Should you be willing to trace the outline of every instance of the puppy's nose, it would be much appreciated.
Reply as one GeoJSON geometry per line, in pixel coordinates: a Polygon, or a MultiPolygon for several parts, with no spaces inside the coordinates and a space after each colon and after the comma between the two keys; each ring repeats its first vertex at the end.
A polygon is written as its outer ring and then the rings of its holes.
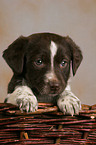
{"type": "Polygon", "coordinates": [[[49,83],[50,87],[50,90],[52,94],[54,94],[58,92],[60,88],[60,84],[58,82],[52,81],[54,82],[50,81],[49,83]]]}

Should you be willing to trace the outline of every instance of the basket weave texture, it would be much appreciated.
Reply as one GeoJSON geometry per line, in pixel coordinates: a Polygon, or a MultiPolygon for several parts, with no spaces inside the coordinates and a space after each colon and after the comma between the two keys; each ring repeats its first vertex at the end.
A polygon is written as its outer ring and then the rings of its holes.
{"type": "Polygon", "coordinates": [[[30,113],[22,113],[15,105],[4,103],[0,103],[0,145],[6,144],[13,145],[25,145],[23,144],[30,145],[28,144],[33,145],[39,144],[43,145],[52,144],[50,145],[57,144],[66,144],[70,145],[74,144],[77,145],[81,144],[83,145],[96,144],[96,105],[90,106],[86,105],[82,105],[82,111],[78,114],[80,115],[71,116],[65,115],[61,112],[59,112],[57,107],[52,105],[53,104],[45,103],[39,103],[39,108],[36,112],[30,113]]]}

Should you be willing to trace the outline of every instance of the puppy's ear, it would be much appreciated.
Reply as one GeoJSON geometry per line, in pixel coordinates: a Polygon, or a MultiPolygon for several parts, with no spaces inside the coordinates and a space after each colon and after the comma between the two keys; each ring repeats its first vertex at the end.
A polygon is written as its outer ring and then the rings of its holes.
{"type": "Polygon", "coordinates": [[[68,35],[66,38],[66,40],[69,46],[72,53],[72,68],[73,76],[74,76],[83,58],[82,53],[80,49],[75,43],[68,35]]]}
{"type": "Polygon", "coordinates": [[[19,74],[21,74],[23,70],[23,68],[24,58],[26,45],[28,41],[26,37],[20,36],[22,37],[20,37],[17,39],[10,45],[9,46],[3,53],[3,57],[6,61],[9,66],[10,66],[14,73],[19,74]]]}

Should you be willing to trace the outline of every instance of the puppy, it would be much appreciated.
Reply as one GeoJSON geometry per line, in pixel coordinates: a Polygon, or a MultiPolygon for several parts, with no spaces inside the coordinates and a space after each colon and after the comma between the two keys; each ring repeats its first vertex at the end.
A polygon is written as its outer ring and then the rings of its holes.
{"type": "Polygon", "coordinates": [[[12,70],[13,72],[13,76],[8,86],[8,94],[6,100],[5,98],[5,102],[11,103],[19,106],[20,110],[23,111],[32,112],[37,110],[38,108],[38,102],[49,102],[53,103],[58,106],[59,109],[65,114],[69,114],[71,115],[78,114],[80,109],[81,109],[81,103],[79,99],[71,92],[71,89],[68,83],[68,82],[70,75],[70,68],[72,67],[73,76],[74,76],[82,60],[82,53],[80,49],[73,41],[70,37],[63,37],[56,34],[48,33],[39,33],[26,37],[21,36],[16,40],[4,51],[3,56],[6,61],[12,70]]]}

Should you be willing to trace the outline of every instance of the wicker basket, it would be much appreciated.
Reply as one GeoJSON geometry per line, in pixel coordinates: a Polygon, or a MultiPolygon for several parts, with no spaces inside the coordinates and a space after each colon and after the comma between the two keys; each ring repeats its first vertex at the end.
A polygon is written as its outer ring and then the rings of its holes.
{"type": "Polygon", "coordinates": [[[66,144],[70,145],[75,144],[75,145],[84,144],[82,145],[96,144],[96,105],[90,106],[86,105],[82,105],[82,110],[79,115],[73,116],[67,116],[63,115],[63,113],[58,111],[57,107],[52,105],[53,104],[45,103],[41,103],[40,102],[38,111],[37,111],[33,113],[21,113],[17,107],[11,104],[0,103],[0,145],[4,144],[15,145],[24,145],[22,144],[31,145],[41,144],[43,145],[52,144],[50,145],[57,144],[66,144]]]}

